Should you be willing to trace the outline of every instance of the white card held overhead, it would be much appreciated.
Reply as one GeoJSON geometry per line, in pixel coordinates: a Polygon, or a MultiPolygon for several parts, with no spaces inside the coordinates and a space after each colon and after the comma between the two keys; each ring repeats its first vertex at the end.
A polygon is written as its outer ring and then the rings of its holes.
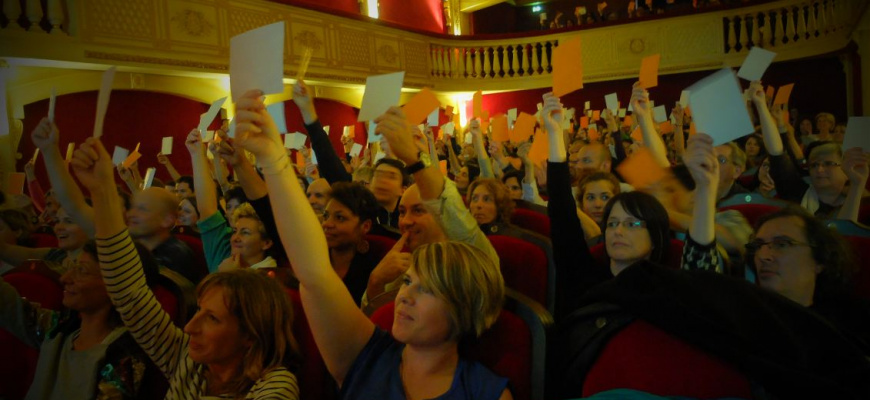
{"type": "Polygon", "coordinates": [[[507,114],[508,120],[508,124],[512,126],[515,121],[516,121],[517,117],[517,108],[513,108],[508,110],[507,114]]]}
{"type": "Polygon", "coordinates": [[[862,148],[864,152],[870,152],[870,117],[850,117],[847,126],[842,147],[843,151],[856,147],[862,148]]]}
{"type": "Polygon", "coordinates": [[[96,118],[94,127],[93,136],[98,138],[102,136],[103,132],[103,125],[108,106],[116,69],[116,66],[111,67],[103,73],[100,90],[97,101],[96,118]]]}
{"type": "Polygon", "coordinates": [[[274,103],[266,107],[267,112],[271,115],[275,123],[279,133],[286,133],[287,129],[285,115],[284,102],[280,102],[278,103],[274,103]]]}
{"type": "Polygon", "coordinates": [[[585,101],[584,106],[584,111],[592,109],[591,108],[591,101],[585,101]]]}
{"type": "Polygon", "coordinates": [[[373,143],[380,142],[382,137],[382,135],[377,134],[376,131],[377,124],[373,121],[369,121],[368,128],[368,138],[367,142],[369,143],[373,143]]]}
{"type": "Polygon", "coordinates": [[[285,148],[295,149],[298,150],[303,149],[307,138],[307,136],[303,134],[298,132],[293,132],[295,133],[290,133],[285,135],[285,140],[284,142],[285,148]]]}
{"type": "Polygon", "coordinates": [[[690,93],[688,90],[684,90],[681,92],[681,96],[679,102],[680,106],[684,109],[688,106],[689,103],[690,93]]]}
{"type": "Polygon", "coordinates": [[[199,123],[198,128],[201,133],[206,131],[220,111],[227,98],[228,97],[223,97],[213,102],[206,113],[202,114],[199,123]]]}
{"type": "Polygon", "coordinates": [[[240,96],[247,91],[254,89],[260,89],[265,94],[283,93],[283,71],[285,24],[282,20],[276,23],[251,30],[231,38],[230,81],[231,91],[233,102],[237,102],[240,96]]]}
{"type": "Polygon", "coordinates": [[[51,89],[48,116],[49,122],[54,123],[55,114],[56,100],[56,91],[55,87],[52,87],[51,89]]]}
{"type": "Polygon", "coordinates": [[[453,122],[449,122],[441,126],[441,129],[444,134],[444,135],[453,136],[455,128],[455,124],[453,122]]]}
{"type": "Polygon", "coordinates": [[[404,79],[405,71],[393,73],[373,76],[369,76],[366,81],[366,89],[363,96],[362,103],[358,117],[358,121],[371,121],[386,112],[389,108],[398,104],[404,79]]]}
{"type": "Polygon", "coordinates": [[[156,173],[156,168],[152,167],[151,167],[146,170],[146,174],[144,179],[144,183],[143,189],[146,189],[151,187],[156,173]]]}
{"type": "Polygon", "coordinates": [[[439,116],[440,110],[441,109],[437,108],[431,112],[427,118],[427,122],[428,126],[433,127],[439,126],[439,116]]]}
{"type": "Polygon", "coordinates": [[[318,161],[317,157],[316,152],[313,151],[313,148],[310,152],[310,160],[312,164],[317,165],[319,164],[318,161]]]}
{"type": "Polygon", "coordinates": [[[664,105],[656,106],[653,110],[653,115],[655,122],[659,123],[664,122],[667,120],[667,114],[666,109],[664,105]]]}
{"type": "Polygon", "coordinates": [[[113,161],[113,165],[117,166],[123,163],[127,158],[129,154],[129,150],[119,146],[115,146],[113,153],[112,159],[113,161]]]}
{"type": "Polygon", "coordinates": [[[627,110],[624,108],[620,108],[618,111],[618,117],[620,118],[624,118],[626,115],[627,110]]]}
{"type": "Polygon", "coordinates": [[[352,146],[350,153],[351,157],[358,157],[362,151],[363,147],[362,145],[358,143],[354,143],[352,146]]]}
{"type": "Polygon", "coordinates": [[[215,133],[216,132],[212,130],[208,130],[204,132],[202,132],[202,138],[204,143],[210,142],[214,140],[215,133]]]}
{"type": "Polygon", "coordinates": [[[610,110],[611,110],[611,112],[615,114],[618,112],[619,106],[618,98],[617,93],[612,93],[605,96],[606,108],[610,110]]]}
{"type": "Polygon", "coordinates": [[[166,155],[170,155],[172,154],[173,146],[173,137],[163,137],[162,142],[161,150],[161,154],[166,155]]]}
{"type": "Polygon", "coordinates": [[[228,128],[227,136],[230,138],[235,138],[236,124],[234,119],[230,121],[228,128]]]}
{"type": "Polygon", "coordinates": [[[776,56],[776,53],[761,48],[756,46],[752,48],[748,56],[747,56],[738,72],[738,76],[749,81],[761,80],[764,73],[776,56]]]}
{"type": "Polygon", "coordinates": [[[382,151],[379,151],[375,156],[374,161],[376,162],[386,157],[386,153],[382,151]]]}
{"type": "Polygon", "coordinates": [[[726,143],[754,132],[754,128],[750,120],[748,112],[742,99],[742,92],[738,81],[731,68],[725,68],[697,82],[688,89],[691,93],[689,101],[697,132],[709,134],[714,140],[714,146],[726,143]]]}

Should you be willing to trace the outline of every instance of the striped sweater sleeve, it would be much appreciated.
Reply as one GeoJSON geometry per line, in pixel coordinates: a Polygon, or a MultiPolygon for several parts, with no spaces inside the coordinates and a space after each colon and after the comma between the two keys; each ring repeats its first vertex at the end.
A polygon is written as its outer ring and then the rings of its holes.
{"type": "Polygon", "coordinates": [[[97,238],[98,254],[103,278],[109,295],[125,324],[137,342],[167,377],[172,377],[186,357],[186,349],[190,338],[173,324],[170,317],[163,309],[147,286],[140,259],[134,244],[126,229],[113,236],[105,238],[97,238]]]}
{"type": "Polygon", "coordinates": [[[295,400],[299,398],[299,389],[295,375],[284,368],[280,368],[267,373],[258,381],[253,386],[246,397],[246,399],[259,400],[295,400]]]}

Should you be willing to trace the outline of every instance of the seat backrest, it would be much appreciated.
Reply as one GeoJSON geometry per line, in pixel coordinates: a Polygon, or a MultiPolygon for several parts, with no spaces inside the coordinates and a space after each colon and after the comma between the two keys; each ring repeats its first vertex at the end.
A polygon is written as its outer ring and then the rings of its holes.
{"type": "Polygon", "coordinates": [[[636,320],[614,335],[604,347],[585,378],[583,389],[583,398],[605,391],[620,388],[633,389],[661,396],[677,396],[693,398],[753,398],[749,381],[742,373],[732,366],[669,334],[642,320],[636,320]]]}
{"type": "Polygon", "coordinates": [[[328,400],[337,399],[337,386],[328,371],[316,344],[303,308],[299,291],[294,289],[284,288],[293,305],[294,310],[293,331],[294,336],[299,346],[302,357],[302,363],[298,377],[300,388],[300,399],[319,399],[328,400]]]}
{"type": "Polygon", "coordinates": [[[870,260],[870,237],[854,236],[843,236],[848,241],[853,253],[854,259],[859,268],[855,275],[851,277],[852,285],[855,294],[863,298],[870,300],[870,263],[866,260],[870,260]]]}
{"type": "MultiPolygon", "coordinates": [[[[532,353],[532,341],[530,328],[523,319],[510,311],[503,309],[498,319],[480,338],[463,343],[460,347],[460,356],[480,363],[498,375],[508,378],[510,382],[513,399],[524,400],[531,399],[532,353]]],[[[376,325],[387,332],[391,332],[394,315],[395,303],[391,302],[381,307],[372,314],[370,318],[376,325]]]]}
{"type": "MultiPolygon", "coordinates": [[[[666,258],[661,264],[672,269],[680,269],[682,261],[682,254],[685,243],[684,241],[677,239],[671,238],[668,256],[666,258]]],[[[605,243],[602,242],[591,247],[590,252],[594,259],[602,266],[609,266],[609,261],[605,253],[605,243]]]]}
{"type": "Polygon", "coordinates": [[[542,304],[548,304],[548,295],[554,290],[549,279],[547,254],[539,247],[529,242],[517,238],[499,235],[489,235],[488,238],[498,254],[500,266],[505,285],[542,304]]]}
{"type": "MultiPolygon", "coordinates": [[[[209,273],[207,261],[204,252],[204,248],[201,239],[193,236],[182,234],[175,234],[174,236],[189,246],[193,252],[196,260],[197,265],[195,266],[198,275],[203,277],[208,275],[209,273]]],[[[195,284],[199,282],[194,282],[195,284]]]]}
{"type": "Polygon", "coordinates": [[[764,215],[777,211],[788,204],[781,200],[767,198],[758,193],[738,193],[717,203],[718,211],[735,210],[741,213],[747,220],[752,227],[754,227],[759,218],[764,215]]]}
{"type": "Polygon", "coordinates": [[[369,244],[369,251],[373,253],[379,259],[384,257],[392,248],[395,245],[396,241],[388,237],[379,235],[366,235],[366,239],[369,244]]]}
{"type": "Polygon", "coordinates": [[[33,248],[54,248],[58,247],[58,242],[57,238],[53,234],[47,233],[41,233],[37,232],[30,235],[33,242],[33,248]]]}
{"type": "Polygon", "coordinates": [[[156,282],[152,285],[151,290],[162,307],[170,316],[174,323],[179,327],[183,327],[194,314],[196,306],[195,289],[194,285],[190,281],[180,274],[168,268],[161,267],[159,276],[156,282]]]}
{"type": "Polygon", "coordinates": [[[60,311],[63,307],[63,287],[59,281],[42,274],[25,271],[20,269],[3,275],[3,279],[17,290],[20,296],[25,298],[30,301],[39,303],[41,307],[53,310],[60,311]]]}
{"type": "Polygon", "coordinates": [[[548,215],[527,209],[519,208],[515,208],[511,218],[511,222],[520,227],[537,233],[549,238],[550,236],[550,221],[548,215]]]}

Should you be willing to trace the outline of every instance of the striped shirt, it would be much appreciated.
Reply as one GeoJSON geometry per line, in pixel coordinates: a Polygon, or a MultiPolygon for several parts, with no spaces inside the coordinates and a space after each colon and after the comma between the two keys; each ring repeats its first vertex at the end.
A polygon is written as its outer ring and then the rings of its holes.
{"type": "MultiPolygon", "coordinates": [[[[113,236],[97,239],[100,265],[109,296],[132,335],[171,383],[165,399],[198,399],[206,397],[206,366],[193,361],[188,354],[190,337],[175,325],[148,288],[142,270],[140,257],[126,229],[113,236]]],[[[280,368],[263,375],[253,386],[244,398],[261,400],[272,399],[299,399],[296,377],[286,369],[280,368]]]]}

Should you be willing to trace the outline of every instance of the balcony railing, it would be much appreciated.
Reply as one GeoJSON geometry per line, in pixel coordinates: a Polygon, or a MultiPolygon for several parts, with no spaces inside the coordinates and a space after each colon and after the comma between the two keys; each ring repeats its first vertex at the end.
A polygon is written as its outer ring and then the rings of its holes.
{"type": "Polygon", "coordinates": [[[286,75],[293,76],[303,45],[317,47],[307,76],[322,82],[361,84],[368,75],[406,70],[406,87],[430,86],[440,91],[511,90],[550,86],[553,50],[561,41],[578,35],[582,38],[584,77],[587,82],[635,77],[642,57],[662,52],[661,73],[674,73],[717,68],[725,64],[737,66],[751,47],[758,46],[778,52],[778,61],[818,55],[844,47],[869,2],[865,0],[784,0],[754,6],[532,37],[486,40],[420,34],[355,19],[344,18],[275,3],[249,0],[211,1],[170,0],[46,0],[44,8],[40,0],[3,1],[3,20],[7,21],[0,33],[0,56],[44,64],[44,60],[121,65],[159,74],[169,71],[227,73],[230,36],[279,19],[287,21],[286,75]]]}

